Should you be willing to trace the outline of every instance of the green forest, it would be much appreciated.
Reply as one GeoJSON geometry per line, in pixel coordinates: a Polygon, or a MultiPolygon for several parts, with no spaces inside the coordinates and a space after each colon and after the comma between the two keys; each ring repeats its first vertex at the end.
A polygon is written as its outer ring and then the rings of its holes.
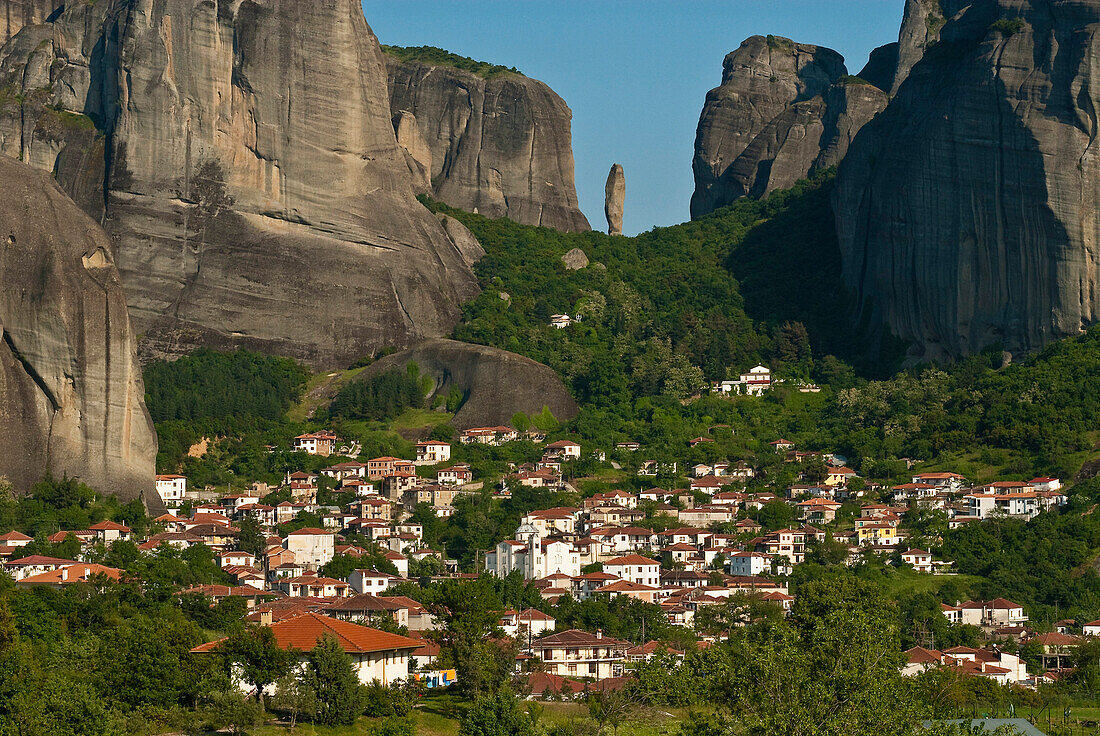
{"type": "Polygon", "coordinates": [[[388,45],[381,45],[383,52],[401,61],[414,61],[436,66],[446,66],[469,72],[481,77],[488,79],[507,74],[523,75],[518,69],[489,63],[462,56],[434,46],[405,47],[388,45]]]}

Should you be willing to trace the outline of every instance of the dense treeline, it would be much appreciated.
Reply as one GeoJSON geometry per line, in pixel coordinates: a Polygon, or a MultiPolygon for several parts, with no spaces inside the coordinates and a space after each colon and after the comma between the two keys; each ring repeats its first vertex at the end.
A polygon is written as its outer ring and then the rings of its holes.
{"type": "Polygon", "coordinates": [[[365,379],[352,381],[341,389],[328,408],[328,414],[333,417],[373,421],[377,421],[394,417],[409,408],[421,408],[424,404],[424,389],[416,363],[409,363],[405,370],[391,369],[365,379]]]}
{"type": "Polygon", "coordinates": [[[520,71],[514,67],[507,67],[493,64],[458,55],[438,47],[429,46],[406,47],[382,45],[382,49],[385,53],[402,61],[415,61],[438,66],[448,66],[472,73],[487,79],[506,74],[514,74],[521,75],[520,71]]]}
{"type": "Polygon", "coordinates": [[[292,403],[299,397],[310,374],[305,367],[290,359],[263,355],[244,350],[222,353],[206,349],[201,349],[174,362],[157,362],[146,366],[143,372],[148,406],[155,423],[172,420],[220,419],[236,417],[253,417],[272,420],[280,419],[292,403]]]}

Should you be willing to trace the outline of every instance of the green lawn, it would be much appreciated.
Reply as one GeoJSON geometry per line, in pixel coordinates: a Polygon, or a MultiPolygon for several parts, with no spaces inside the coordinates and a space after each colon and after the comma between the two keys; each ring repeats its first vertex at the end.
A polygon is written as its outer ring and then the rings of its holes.
{"type": "Polygon", "coordinates": [[[437,426],[449,422],[454,414],[426,409],[409,409],[394,419],[391,424],[392,429],[399,430],[419,429],[437,426]]]}
{"type": "Polygon", "coordinates": [[[364,367],[350,370],[336,371],[314,374],[307,383],[301,399],[288,410],[286,417],[290,422],[301,422],[307,420],[317,408],[327,404],[332,400],[342,387],[364,370],[364,367]]]}

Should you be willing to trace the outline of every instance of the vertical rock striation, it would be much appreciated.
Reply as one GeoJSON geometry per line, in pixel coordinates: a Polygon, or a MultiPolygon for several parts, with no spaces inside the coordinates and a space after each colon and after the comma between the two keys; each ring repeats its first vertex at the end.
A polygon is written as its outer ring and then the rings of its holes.
{"type": "Polygon", "coordinates": [[[773,36],[753,36],[724,58],[722,85],[709,92],[698,125],[693,163],[696,187],[691,202],[691,216],[695,219],[745,196],[759,197],[775,189],[785,188],[820,169],[835,165],[844,155],[854,133],[884,107],[888,97],[878,88],[847,76],[842,57],[834,51],[773,36]]]}
{"type": "Polygon", "coordinates": [[[201,345],[223,348],[242,346],[298,357],[319,366],[341,365],[382,345],[401,345],[450,332],[462,300],[477,292],[476,282],[467,262],[440,222],[414,200],[413,157],[398,144],[389,108],[385,66],[380,48],[356,0],[309,3],[287,0],[209,3],[203,0],[103,0],[72,5],[50,24],[23,28],[0,58],[0,82],[14,83],[20,94],[0,105],[0,148],[56,175],[92,211],[98,194],[137,330],[143,335],[142,356],[171,358],[201,345]],[[102,143],[101,157],[82,135],[102,143]],[[97,164],[106,190],[95,190],[97,164]]]}
{"type": "Polygon", "coordinates": [[[1013,352],[1035,349],[1059,337],[1075,334],[1097,318],[1100,302],[1097,289],[1100,183],[1100,158],[1095,154],[1100,102],[1100,3],[1082,1],[979,0],[947,20],[938,30],[938,40],[913,64],[888,108],[859,133],[840,168],[835,195],[835,210],[846,283],[860,295],[861,319],[884,322],[894,334],[914,344],[914,358],[933,359],[969,354],[996,343],[1013,352]]]}
{"type": "Polygon", "coordinates": [[[0,155],[0,353],[0,474],[7,475],[23,491],[49,471],[58,476],[78,476],[82,482],[125,499],[144,497],[149,508],[161,508],[152,483],[157,446],[152,424],[144,404],[144,392],[123,291],[107,235],[65,196],[47,174],[0,155]]]}
{"type": "Polygon", "coordinates": [[[431,151],[431,182],[434,196],[449,205],[493,217],[507,217],[522,224],[546,226],[565,231],[589,231],[589,223],[580,211],[575,189],[571,131],[571,109],[547,85],[517,73],[500,73],[487,78],[453,67],[387,57],[390,104],[394,114],[411,113],[431,151]]]}
{"type": "Polygon", "coordinates": [[[0,0],[0,45],[2,45],[25,26],[45,22],[51,14],[64,4],[64,0],[0,0]]]}
{"type": "Polygon", "coordinates": [[[621,235],[623,219],[626,186],[623,167],[619,164],[612,164],[605,186],[605,201],[604,210],[608,225],[608,235],[621,235]]]}

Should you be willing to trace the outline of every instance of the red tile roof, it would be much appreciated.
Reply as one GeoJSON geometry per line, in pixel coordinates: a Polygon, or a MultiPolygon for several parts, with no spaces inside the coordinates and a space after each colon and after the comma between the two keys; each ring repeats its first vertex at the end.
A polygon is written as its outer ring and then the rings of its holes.
{"type": "MultiPolygon", "coordinates": [[[[334,635],[346,652],[359,654],[371,652],[398,650],[413,650],[419,648],[423,643],[410,638],[335,619],[313,612],[308,613],[271,624],[270,628],[280,648],[310,651],[326,633],[334,635]]],[[[223,639],[196,647],[191,652],[214,652],[223,639]]]]}

